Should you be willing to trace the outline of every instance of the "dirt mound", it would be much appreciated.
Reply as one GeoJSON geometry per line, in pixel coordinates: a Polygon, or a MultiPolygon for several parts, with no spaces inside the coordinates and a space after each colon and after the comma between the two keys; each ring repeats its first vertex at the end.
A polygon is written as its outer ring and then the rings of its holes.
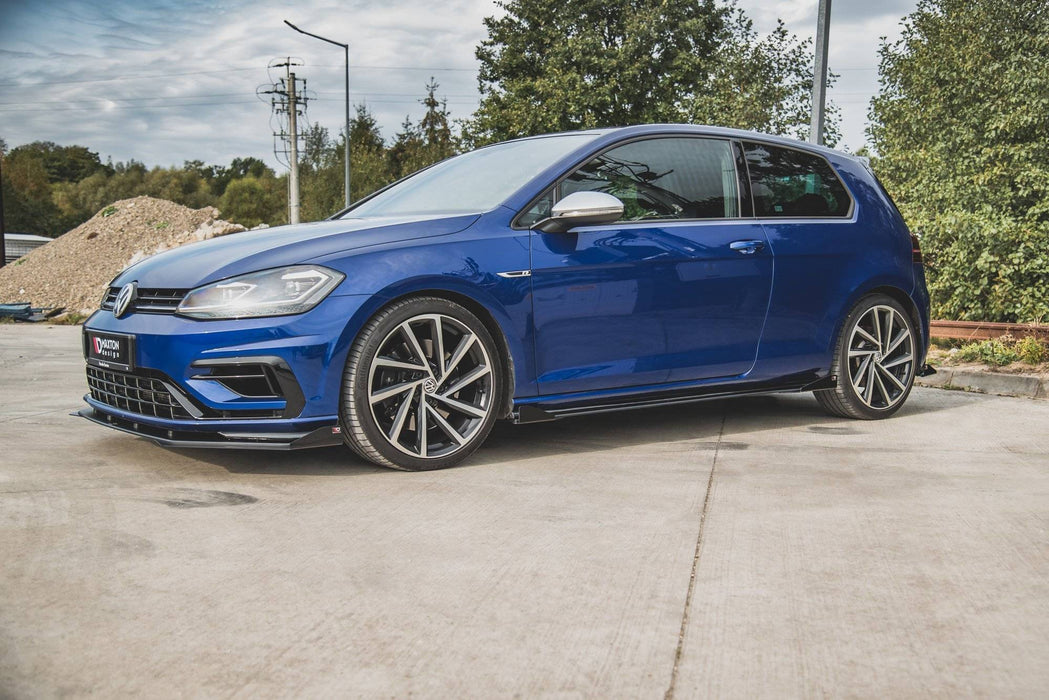
{"type": "Polygon", "coordinates": [[[97,308],[107,285],[116,274],[132,263],[162,251],[196,241],[245,230],[243,226],[218,219],[219,211],[211,206],[196,210],[165,200],[143,196],[117,202],[103,209],[85,223],[0,269],[0,303],[30,302],[37,307],[65,307],[68,312],[89,313],[97,308]]]}

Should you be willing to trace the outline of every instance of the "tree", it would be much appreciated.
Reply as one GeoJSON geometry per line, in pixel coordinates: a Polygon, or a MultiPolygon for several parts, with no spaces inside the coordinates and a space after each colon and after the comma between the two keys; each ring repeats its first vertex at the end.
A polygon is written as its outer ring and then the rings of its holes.
{"type": "Polygon", "coordinates": [[[426,87],[427,95],[421,102],[426,107],[426,111],[418,126],[419,134],[422,140],[426,159],[431,163],[439,161],[454,155],[458,149],[449,122],[449,114],[446,100],[437,100],[436,93],[439,85],[432,76],[426,87]]]}
{"type": "Polygon", "coordinates": [[[424,143],[419,128],[411,122],[410,117],[406,116],[400,131],[396,134],[393,143],[387,152],[389,171],[394,179],[398,179],[418,170],[427,164],[423,152],[424,143]]]}
{"type": "Polygon", "coordinates": [[[1049,321],[1049,6],[1042,0],[919,0],[916,11],[904,19],[902,39],[880,48],[880,94],[872,101],[870,135],[877,155],[876,168],[913,230],[921,232],[935,315],[950,318],[996,321],[1049,321]]]}
{"type": "Polygon", "coordinates": [[[381,132],[374,117],[365,105],[355,105],[355,116],[350,125],[351,140],[352,192],[356,201],[386,185],[394,179],[386,154],[386,148],[381,132]]]}
{"type": "Polygon", "coordinates": [[[82,146],[60,146],[52,142],[43,142],[39,141],[17,147],[11,151],[11,156],[32,157],[40,161],[46,173],[49,182],[76,182],[96,172],[106,170],[107,166],[102,164],[97,154],[82,146]]]}
{"type": "Polygon", "coordinates": [[[286,180],[273,177],[272,172],[260,177],[249,175],[231,181],[219,203],[222,215],[227,219],[251,228],[263,223],[274,225],[285,223],[285,196],[286,180]]]}
{"type": "Polygon", "coordinates": [[[54,237],[62,232],[59,222],[60,214],[51,196],[51,187],[44,161],[37,153],[30,149],[14,148],[4,159],[2,177],[5,223],[5,229],[10,232],[21,232],[54,237]]]}
{"type": "Polygon", "coordinates": [[[505,0],[499,3],[506,15],[484,19],[488,36],[477,49],[481,103],[466,132],[473,144],[546,132],[656,122],[701,121],[796,135],[807,127],[812,75],[810,45],[791,36],[781,24],[768,38],[760,39],[741,10],[710,0],[683,3],[658,0],[505,0]]]}

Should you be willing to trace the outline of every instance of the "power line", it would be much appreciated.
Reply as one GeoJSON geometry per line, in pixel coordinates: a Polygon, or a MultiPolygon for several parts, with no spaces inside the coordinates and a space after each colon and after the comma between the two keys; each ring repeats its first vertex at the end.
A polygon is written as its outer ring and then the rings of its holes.
{"type": "MultiPolygon", "coordinates": [[[[98,97],[56,100],[43,100],[8,102],[0,102],[0,107],[19,105],[68,105],[80,103],[88,103],[97,104],[101,102],[111,102],[115,103],[206,99],[224,97],[235,97],[244,96],[248,93],[241,91],[228,93],[212,93],[178,96],[158,97],[154,96],[146,97],[128,97],[124,98],[110,97],[102,98],[98,97]]],[[[364,99],[374,96],[383,97],[397,97],[408,98],[407,102],[416,101],[421,102],[423,98],[414,93],[363,92],[361,93],[351,93],[351,98],[364,99]]],[[[442,99],[451,98],[476,98],[471,94],[442,95],[442,99]]],[[[336,91],[319,91],[320,95],[337,95],[341,97],[343,93],[336,91]]],[[[322,101],[329,101],[329,98],[314,97],[322,101]]]]}
{"type": "MultiPolygon", "coordinates": [[[[54,81],[43,81],[32,83],[24,83],[14,82],[0,83],[0,87],[23,88],[31,88],[55,85],[112,82],[186,76],[218,74],[249,71],[259,71],[258,66],[249,68],[230,68],[218,70],[144,74],[106,78],[54,81]]],[[[476,68],[417,66],[380,65],[351,64],[351,69],[366,70],[402,70],[448,72],[477,72],[476,68]]],[[[315,67],[332,68],[342,68],[343,66],[321,65],[315,67]]]]}

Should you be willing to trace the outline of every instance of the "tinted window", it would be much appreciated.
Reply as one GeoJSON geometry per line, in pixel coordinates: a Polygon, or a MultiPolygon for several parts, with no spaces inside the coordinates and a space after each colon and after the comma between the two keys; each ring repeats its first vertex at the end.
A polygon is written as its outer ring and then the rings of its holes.
{"type": "Polygon", "coordinates": [[[820,157],[791,149],[762,144],[744,142],[744,148],[751,180],[756,216],[773,218],[786,217],[843,217],[849,214],[851,203],[848,193],[828,163],[820,157]]]}
{"type": "Polygon", "coordinates": [[[598,136],[592,133],[563,135],[513,141],[483,148],[449,159],[414,175],[347,212],[340,218],[448,213],[481,213],[495,208],[531,179],[560,159],[598,136]]]}
{"type": "MultiPolygon", "coordinates": [[[[578,191],[602,191],[618,197],[624,204],[623,220],[728,218],[740,216],[736,172],[731,144],[727,141],[695,138],[664,138],[637,141],[606,151],[566,177],[560,184],[559,198],[578,191]]],[[[518,224],[527,226],[548,215],[553,201],[552,192],[547,192],[521,219],[518,224]]]]}

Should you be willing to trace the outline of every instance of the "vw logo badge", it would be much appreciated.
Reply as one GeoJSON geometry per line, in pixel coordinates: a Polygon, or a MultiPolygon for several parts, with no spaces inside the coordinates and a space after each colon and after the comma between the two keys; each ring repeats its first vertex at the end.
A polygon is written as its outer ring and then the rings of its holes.
{"type": "Polygon", "coordinates": [[[438,388],[437,382],[432,378],[428,378],[423,382],[423,387],[424,391],[428,394],[432,394],[436,392],[438,388]]]}
{"type": "Polygon", "coordinates": [[[115,301],[114,308],[114,315],[118,318],[124,315],[132,301],[137,298],[137,282],[131,282],[122,287],[115,301]]]}

